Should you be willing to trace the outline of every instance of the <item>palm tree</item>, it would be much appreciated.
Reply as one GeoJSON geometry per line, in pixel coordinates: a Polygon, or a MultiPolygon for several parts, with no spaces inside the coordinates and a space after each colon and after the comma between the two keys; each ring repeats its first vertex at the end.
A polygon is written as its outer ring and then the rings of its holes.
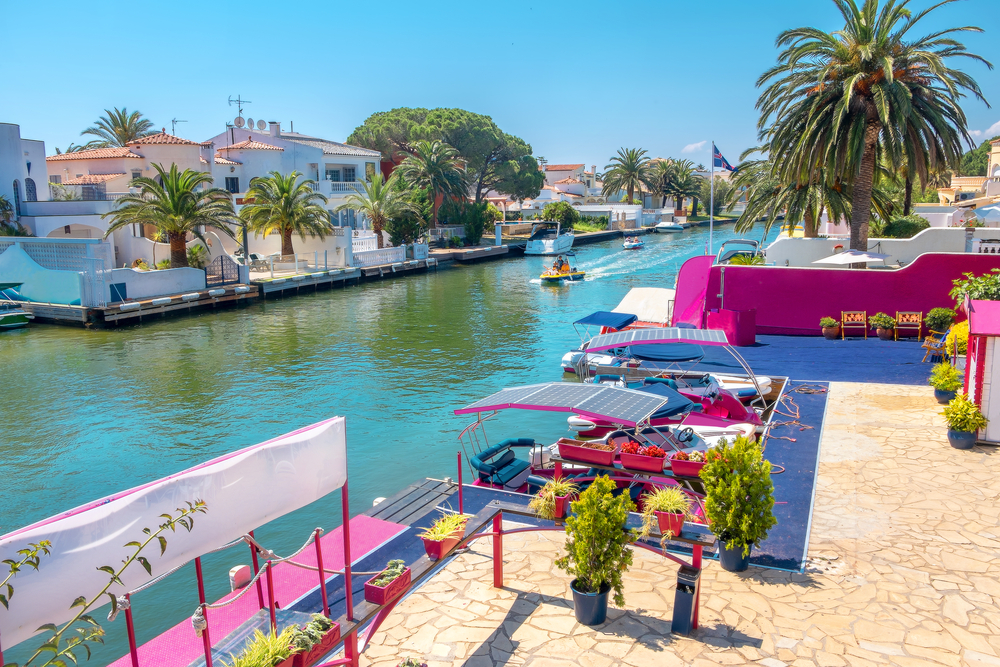
{"type": "Polygon", "coordinates": [[[171,164],[169,171],[159,164],[152,164],[158,175],[157,180],[147,177],[138,177],[129,184],[140,191],[121,197],[117,209],[101,216],[114,218],[105,235],[105,239],[116,230],[131,224],[144,224],[153,226],[165,234],[170,245],[170,267],[175,268],[188,266],[186,238],[188,232],[208,246],[202,228],[211,227],[231,237],[235,235],[228,225],[236,220],[230,193],[218,188],[209,188],[213,178],[208,173],[186,169],[181,173],[176,164],[171,164]]]}
{"type": "Polygon", "coordinates": [[[423,189],[430,190],[433,197],[431,226],[436,228],[439,204],[439,196],[457,197],[462,198],[466,197],[469,187],[467,177],[457,150],[447,144],[438,141],[430,142],[422,139],[414,145],[414,153],[406,158],[400,165],[399,169],[402,177],[409,185],[423,189]]]}
{"type": "Polygon", "coordinates": [[[105,116],[100,117],[93,126],[82,131],[80,135],[93,135],[99,138],[86,144],[89,147],[124,147],[140,138],[151,134],[152,122],[144,118],[140,112],[136,111],[129,113],[125,107],[121,109],[105,110],[105,116]]]}
{"type": "Polygon", "coordinates": [[[64,151],[57,147],[55,148],[56,154],[71,153],[89,150],[96,148],[102,147],[103,142],[93,140],[81,145],[70,143],[64,151]]]}
{"type": "MultiPolygon", "coordinates": [[[[701,180],[694,173],[695,169],[691,160],[672,160],[666,184],[666,194],[675,200],[675,209],[682,209],[686,198],[694,200],[701,194],[701,180]]],[[[692,215],[696,215],[696,211],[692,210],[692,215]]]]}
{"type": "Polygon", "coordinates": [[[281,255],[286,256],[293,255],[292,234],[297,233],[304,242],[308,234],[324,239],[326,234],[332,231],[329,211],[322,206],[327,201],[325,197],[311,188],[316,182],[312,180],[299,180],[302,175],[296,171],[283,175],[273,170],[268,176],[253,179],[246,194],[247,203],[240,212],[240,217],[257,236],[277,233],[281,235],[281,255]]]}
{"type": "Polygon", "coordinates": [[[829,34],[816,28],[799,28],[782,32],[775,43],[783,50],[774,66],[759,78],[757,86],[767,85],[756,104],[761,113],[758,128],[769,137],[770,152],[783,182],[812,183],[822,170],[829,184],[839,181],[852,183],[851,249],[866,250],[872,199],[872,187],[881,151],[890,163],[898,165],[906,154],[917,169],[955,163],[961,156],[963,139],[971,144],[966,118],[958,103],[966,90],[985,102],[977,82],[970,76],[944,64],[951,57],[966,57],[993,66],[949,35],[958,32],[982,32],[979,28],[968,26],[939,30],[915,40],[906,40],[911,29],[935,9],[956,0],[943,0],[914,15],[907,7],[909,0],[885,0],[881,9],[877,0],[833,0],[846,21],[843,29],[829,34]]]}
{"type": "Polygon", "coordinates": [[[4,195],[0,194],[0,224],[6,224],[10,222],[13,216],[14,209],[9,199],[4,195]]]}
{"type": "Polygon", "coordinates": [[[626,190],[628,202],[632,203],[635,190],[645,187],[650,190],[654,190],[655,185],[651,185],[649,170],[650,166],[650,158],[646,157],[647,150],[643,149],[631,149],[619,148],[617,156],[610,158],[611,164],[606,165],[603,177],[602,195],[606,197],[611,196],[621,190],[626,190]]]}
{"type": "Polygon", "coordinates": [[[658,208],[664,208],[666,204],[666,200],[668,196],[667,187],[673,167],[673,159],[667,159],[655,158],[651,163],[648,174],[648,183],[651,195],[661,197],[661,206],[658,208]]]}
{"type": "Polygon", "coordinates": [[[351,194],[336,211],[352,209],[364,214],[371,222],[380,249],[384,247],[383,232],[389,220],[410,213],[419,213],[418,208],[410,199],[407,191],[402,187],[397,173],[393,173],[386,182],[380,171],[376,171],[371,179],[363,183],[364,194],[351,194]]]}

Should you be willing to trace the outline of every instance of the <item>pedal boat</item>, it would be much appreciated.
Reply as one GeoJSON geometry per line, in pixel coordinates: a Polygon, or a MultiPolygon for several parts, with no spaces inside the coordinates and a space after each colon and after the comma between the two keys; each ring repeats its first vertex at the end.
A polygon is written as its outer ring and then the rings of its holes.
{"type": "Polygon", "coordinates": [[[555,271],[550,269],[540,275],[540,279],[543,284],[559,284],[565,282],[571,282],[583,280],[586,272],[578,270],[571,270],[567,272],[555,271]]]}

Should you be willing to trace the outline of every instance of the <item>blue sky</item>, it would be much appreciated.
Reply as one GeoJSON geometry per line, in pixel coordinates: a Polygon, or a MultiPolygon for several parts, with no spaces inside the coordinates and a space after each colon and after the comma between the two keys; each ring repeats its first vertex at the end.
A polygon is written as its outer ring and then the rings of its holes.
{"type": "MultiPolygon", "coordinates": [[[[110,3],[3,2],[5,22],[21,27],[4,34],[5,93],[0,102],[0,121],[20,124],[23,137],[45,140],[49,154],[71,142],[83,143],[79,133],[112,105],[140,110],[158,126],[169,129],[172,117],[189,121],[177,125],[177,135],[200,141],[215,135],[237,114],[226,98],[239,94],[250,101],[244,115],[295,125],[296,131],[341,141],[371,113],[401,106],[460,107],[492,116],[502,129],[520,136],[551,163],[584,162],[602,167],[620,146],[647,148],[651,155],[687,157],[706,164],[712,138],[733,163],[744,148],[755,144],[755,79],[775,61],[774,37],[783,29],[803,25],[836,30],[839,14],[828,0],[747,0],[555,3],[535,0],[503,2],[326,2],[268,3],[246,0],[240,3],[180,2],[152,4],[130,12],[110,3]]],[[[988,32],[962,38],[973,51],[1000,65],[1000,29],[995,0],[965,0],[938,11],[938,24],[926,23],[926,31],[945,25],[978,24],[988,32]]],[[[1000,74],[972,62],[962,66],[977,78],[993,108],[971,99],[964,105],[973,131],[1000,135],[1000,74]]]]}

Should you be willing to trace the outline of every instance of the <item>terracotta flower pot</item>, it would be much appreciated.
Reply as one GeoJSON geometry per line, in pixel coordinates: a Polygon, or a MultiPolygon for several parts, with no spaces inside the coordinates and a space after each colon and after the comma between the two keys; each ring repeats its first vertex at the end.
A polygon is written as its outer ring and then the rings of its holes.
{"type": "Polygon", "coordinates": [[[659,529],[662,535],[669,533],[675,536],[679,535],[682,531],[685,517],[684,513],[672,513],[655,511],[659,529]]]}
{"type": "Polygon", "coordinates": [[[841,329],[840,324],[832,327],[823,327],[821,328],[824,338],[828,340],[834,340],[840,338],[841,329]]]}
{"type": "Polygon", "coordinates": [[[879,339],[885,341],[894,340],[894,329],[889,329],[877,328],[876,333],[879,339]]]}

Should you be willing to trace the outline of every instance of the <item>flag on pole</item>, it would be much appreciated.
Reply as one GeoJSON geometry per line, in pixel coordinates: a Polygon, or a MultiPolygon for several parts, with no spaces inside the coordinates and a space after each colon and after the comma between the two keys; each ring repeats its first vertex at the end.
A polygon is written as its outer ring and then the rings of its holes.
{"type": "Polygon", "coordinates": [[[718,149],[713,142],[713,167],[717,167],[734,173],[738,170],[730,164],[724,157],[719,149],[718,149]]]}

